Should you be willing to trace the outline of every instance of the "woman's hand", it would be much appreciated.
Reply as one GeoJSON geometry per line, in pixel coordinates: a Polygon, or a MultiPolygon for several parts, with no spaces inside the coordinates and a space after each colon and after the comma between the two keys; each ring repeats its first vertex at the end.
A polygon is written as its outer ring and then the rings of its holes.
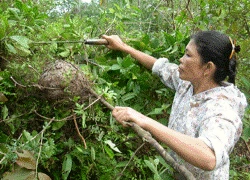
{"type": "Polygon", "coordinates": [[[127,45],[122,41],[118,35],[113,35],[109,36],[105,35],[102,35],[102,38],[106,39],[108,41],[108,45],[106,45],[109,49],[116,50],[124,51],[124,49],[125,49],[127,45]]]}
{"type": "Polygon", "coordinates": [[[148,69],[150,69],[151,70],[153,66],[156,61],[156,58],[145,53],[135,49],[122,41],[118,35],[113,35],[109,36],[105,35],[102,35],[102,38],[106,39],[108,42],[109,43],[106,47],[113,50],[118,50],[129,54],[138,61],[144,66],[148,69]]]}
{"type": "Polygon", "coordinates": [[[113,109],[112,113],[113,117],[120,123],[125,127],[127,127],[126,123],[123,122],[133,122],[140,126],[141,127],[143,127],[146,121],[147,117],[135,110],[129,107],[121,107],[117,106],[113,109]]]}
{"type": "Polygon", "coordinates": [[[173,130],[158,122],[144,115],[129,107],[115,107],[112,112],[112,114],[118,122],[122,124],[125,128],[127,126],[125,122],[131,122],[135,123],[145,130],[149,132],[158,140],[164,143],[184,159],[191,164],[195,166],[205,170],[209,170],[209,171],[214,169],[216,165],[216,158],[213,150],[200,139],[189,136],[173,130]]]}

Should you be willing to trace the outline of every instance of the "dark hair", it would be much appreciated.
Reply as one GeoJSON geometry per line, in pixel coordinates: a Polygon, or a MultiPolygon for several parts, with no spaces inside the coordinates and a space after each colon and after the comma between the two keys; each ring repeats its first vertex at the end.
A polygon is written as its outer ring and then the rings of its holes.
{"type": "MultiPolygon", "coordinates": [[[[195,43],[199,54],[203,63],[206,63],[210,61],[214,63],[216,67],[216,70],[214,76],[214,81],[218,83],[220,83],[228,77],[228,82],[235,83],[236,71],[236,55],[234,54],[231,59],[229,59],[233,49],[233,46],[230,40],[229,36],[228,36],[217,31],[201,31],[191,36],[191,38],[195,43]]],[[[240,50],[240,46],[236,46],[234,50],[237,54],[240,50]]]]}

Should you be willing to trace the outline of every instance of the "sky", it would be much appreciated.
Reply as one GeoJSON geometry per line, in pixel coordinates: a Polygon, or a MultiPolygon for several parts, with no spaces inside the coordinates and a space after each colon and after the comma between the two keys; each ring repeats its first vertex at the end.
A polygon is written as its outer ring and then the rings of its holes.
{"type": "Polygon", "coordinates": [[[92,1],[90,0],[80,0],[83,2],[90,3],[92,1]]]}

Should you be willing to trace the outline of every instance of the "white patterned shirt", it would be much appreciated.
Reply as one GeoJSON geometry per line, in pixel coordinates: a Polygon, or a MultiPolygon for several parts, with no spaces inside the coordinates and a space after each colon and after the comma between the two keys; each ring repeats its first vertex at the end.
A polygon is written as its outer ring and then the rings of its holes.
{"type": "Polygon", "coordinates": [[[199,180],[229,180],[229,164],[230,166],[229,154],[233,151],[234,146],[241,136],[242,128],[242,120],[247,103],[246,98],[237,87],[230,83],[223,82],[221,86],[193,95],[193,87],[191,83],[180,79],[177,65],[169,62],[167,58],[160,58],[155,63],[152,69],[153,73],[159,76],[163,83],[170,88],[176,91],[169,120],[168,127],[172,129],[192,137],[198,138],[205,142],[215,153],[216,159],[216,168],[212,171],[205,171],[190,164],[182,159],[172,151],[170,153],[178,163],[183,163],[190,172],[199,180]]]}

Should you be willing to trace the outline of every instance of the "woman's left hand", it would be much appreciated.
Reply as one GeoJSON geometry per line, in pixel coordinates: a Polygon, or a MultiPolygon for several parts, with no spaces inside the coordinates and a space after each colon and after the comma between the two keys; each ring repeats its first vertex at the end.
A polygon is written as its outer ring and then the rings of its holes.
{"type": "Polygon", "coordinates": [[[124,122],[133,122],[142,127],[145,122],[145,121],[147,118],[147,117],[135,110],[129,107],[121,107],[117,106],[113,109],[112,113],[113,117],[120,123],[125,127],[127,127],[127,124],[124,122]]]}

